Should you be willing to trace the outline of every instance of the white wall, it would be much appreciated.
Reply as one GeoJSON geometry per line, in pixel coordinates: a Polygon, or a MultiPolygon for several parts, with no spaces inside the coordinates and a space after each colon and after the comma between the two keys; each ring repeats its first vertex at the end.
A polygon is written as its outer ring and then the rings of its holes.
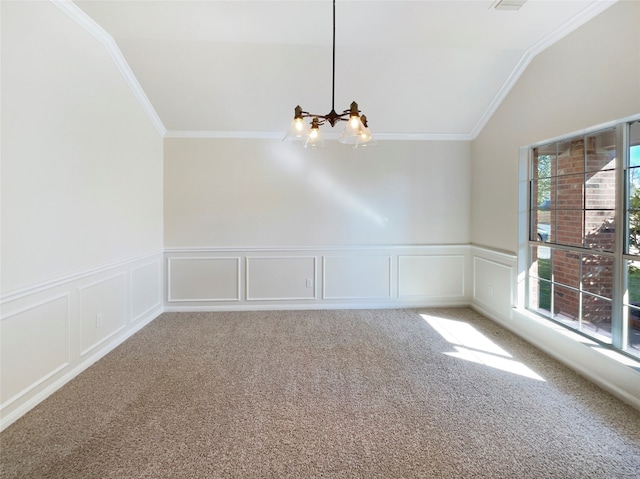
{"type": "Polygon", "coordinates": [[[167,258],[167,308],[182,308],[349,307],[400,306],[410,304],[457,304],[468,302],[469,185],[470,151],[468,142],[382,142],[376,149],[354,150],[329,140],[327,150],[307,150],[275,140],[191,139],[165,139],[165,243],[167,258]],[[452,252],[452,244],[465,246],[452,252]]]}
{"type": "Polygon", "coordinates": [[[328,139],[328,148],[323,150],[306,150],[277,140],[181,139],[165,139],[165,247],[228,247],[421,244],[468,244],[470,143],[464,142],[382,142],[377,148],[355,150],[328,139]]]}
{"type": "Polygon", "coordinates": [[[472,145],[471,228],[473,275],[472,306],[604,387],[636,407],[640,409],[640,372],[608,358],[604,349],[585,340],[577,341],[563,328],[556,327],[549,321],[536,319],[521,309],[514,309],[519,303],[524,278],[517,256],[519,249],[526,244],[526,234],[519,245],[519,224],[526,215],[526,168],[520,168],[520,147],[640,113],[640,2],[621,1],[537,56],[532,62],[472,145]]]}
{"type": "Polygon", "coordinates": [[[162,141],[102,44],[50,2],[1,2],[1,6],[2,70],[1,284],[1,401],[3,427],[47,394],[158,314],[162,307],[162,141]]]}

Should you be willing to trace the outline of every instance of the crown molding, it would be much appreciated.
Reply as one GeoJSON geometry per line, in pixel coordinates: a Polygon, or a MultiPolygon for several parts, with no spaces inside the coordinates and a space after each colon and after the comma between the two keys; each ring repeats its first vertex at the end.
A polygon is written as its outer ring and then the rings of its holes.
{"type": "Polygon", "coordinates": [[[527,49],[497,93],[481,116],[478,122],[469,134],[472,140],[477,137],[509,93],[531,62],[537,55],[551,46],[575,30],[594,18],[619,1],[620,0],[595,0],[578,14],[527,49]]]}
{"type": "Polygon", "coordinates": [[[166,129],[163,124],[153,106],[142,88],[115,41],[109,34],[74,3],[70,0],[49,0],[56,6],[101,43],[106,49],[127,84],[147,115],[153,126],[160,136],[164,137],[166,133],[166,129]]]}
{"type": "Polygon", "coordinates": [[[199,138],[222,139],[275,139],[282,140],[284,133],[280,132],[254,131],[224,131],[192,130],[168,130],[165,135],[165,138],[199,138]]]}
{"type": "Polygon", "coordinates": [[[472,140],[471,136],[467,133],[375,133],[375,139],[379,141],[384,141],[388,140],[395,141],[468,141],[472,140]]]}
{"type": "MultiPolygon", "coordinates": [[[[282,140],[284,133],[281,131],[277,132],[251,131],[205,131],[183,130],[167,130],[165,136],[167,138],[234,139],[259,139],[282,140]]],[[[473,139],[470,134],[464,133],[376,133],[374,138],[378,141],[469,141],[473,139]]],[[[340,134],[333,132],[323,133],[324,139],[331,140],[337,140],[340,134]]]]}

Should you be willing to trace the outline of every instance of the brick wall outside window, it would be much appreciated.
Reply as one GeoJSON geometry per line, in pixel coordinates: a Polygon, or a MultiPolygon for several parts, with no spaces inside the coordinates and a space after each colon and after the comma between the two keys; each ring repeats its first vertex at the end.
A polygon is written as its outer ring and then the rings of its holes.
{"type": "MultiPolygon", "coordinates": [[[[548,224],[551,232],[549,243],[589,249],[584,252],[580,252],[551,248],[552,279],[555,284],[553,295],[553,316],[562,321],[579,321],[582,306],[582,322],[606,335],[610,332],[613,271],[613,262],[607,256],[597,255],[598,251],[613,251],[615,243],[615,218],[614,213],[616,198],[615,169],[615,159],[611,149],[598,148],[606,137],[600,136],[582,137],[558,143],[552,156],[556,163],[550,170],[551,179],[533,178],[539,185],[539,191],[544,187],[549,190],[549,197],[544,210],[538,210],[533,222],[535,227],[548,224]]],[[[550,151],[534,149],[534,156],[545,154],[550,151]]],[[[531,294],[538,294],[537,285],[532,285],[531,294]]],[[[538,271],[529,271],[536,276],[538,271]]]]}

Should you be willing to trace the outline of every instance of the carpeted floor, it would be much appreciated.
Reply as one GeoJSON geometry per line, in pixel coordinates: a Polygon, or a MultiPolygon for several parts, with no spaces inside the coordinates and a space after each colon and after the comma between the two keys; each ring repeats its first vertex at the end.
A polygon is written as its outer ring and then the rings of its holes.
{"type": "Polygon", "coordinates": [[[498,326],[469,309],[191,313],[166,313],[0,434],[1,477],[26,479],[183,478],[640,478],[640,412],[614,398],[498,326]]]}

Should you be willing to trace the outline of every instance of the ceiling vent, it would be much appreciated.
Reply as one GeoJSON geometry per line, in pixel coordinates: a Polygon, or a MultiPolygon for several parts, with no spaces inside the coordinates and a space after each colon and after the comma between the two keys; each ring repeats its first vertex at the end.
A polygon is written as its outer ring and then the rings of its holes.
{"type": "Polygon", "coordinates": [[[493,4],[493,8],[497,10],[509,10],[513,11],[518,10],[526,3],[526,0],[498,0],[493,4]]]}

